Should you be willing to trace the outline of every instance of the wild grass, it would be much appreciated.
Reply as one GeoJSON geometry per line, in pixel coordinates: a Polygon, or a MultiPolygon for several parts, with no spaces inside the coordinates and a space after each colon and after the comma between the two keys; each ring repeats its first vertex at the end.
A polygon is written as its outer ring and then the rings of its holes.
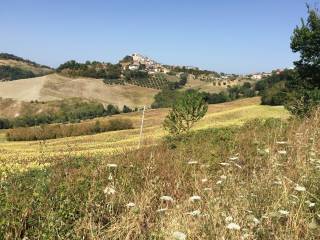
{"type": "MultiPolygon", "coordinates": [[[[307,239],[319,239],[320,206],[320,186],[319,133],[320,113],[316,112],[312,117],[301,122],[292,120],[288,122],[276,119],[250,121],[241,127],[199,130],[180,138],[171,138],[157,145],[113,155],[107,157],[88,154],[63,156],[57,157],[48,165],[38,169],[1,175],[0,194],[0,235],[5,239],[17,239],[25,237],[32,239],[50,239],[54,238],[71,239],[307,239]]],[[[47,159],[45,153],[42,159],[47,159]]]]}

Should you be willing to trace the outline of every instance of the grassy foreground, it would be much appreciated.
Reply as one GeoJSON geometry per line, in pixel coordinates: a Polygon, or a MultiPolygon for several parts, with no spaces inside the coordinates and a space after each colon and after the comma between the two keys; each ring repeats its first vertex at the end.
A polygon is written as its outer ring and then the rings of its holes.
{"type": "MultiPolygon", "coordinates": [[[[257,98],[231,103],[211,106],[206,118],[197,125],[198,130],[179,139],[168,139],[163,143],[159,137],[164,136],[160,124],[167,110],[156,110],[147,112],[144,148],[136,150],[138,129],[83,137],[74,137],[43,142],[28,142],[10,143],[0,138],[1,161],[0,202],[0,239],[185,239],[315,239],[319,236],[320,206],[320,187],[319,134],[320,114],[301,122],[291,121],[287,123],[280,120],[252,120],[242,125],[245,121],[258,117],[287,117],[287,113],[281,108],[264,107],[257,104],[257,98]]],[[[132,113],[130,118],[138,124],[140,116],[136,113],[132,113]]]]}

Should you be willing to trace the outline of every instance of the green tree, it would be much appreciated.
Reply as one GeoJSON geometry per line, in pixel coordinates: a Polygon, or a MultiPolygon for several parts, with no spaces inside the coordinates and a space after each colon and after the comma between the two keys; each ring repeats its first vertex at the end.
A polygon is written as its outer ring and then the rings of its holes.
{"type": "Polygon", "coordinates": [[[207,111],[208,107],[207,103],[205,102],[203,94],[202,94],[197,91],[191,90],[185,92],[177,101],[174,105],[171,111],[170,111],[163,124],[164,128],[171,134],[176,135],[189,131],[193,126],[196,122],[203,118],[207,111]]]}
{"type": "Polygon", "coordinates": [[[302,25],[295,28],[291,41],[291,47],[293,51],[300,54],[300,59],[294,63],[299,76],[295,80],[288,83],[288,87],[291,93],[287,104],[286,105],[287,109],[297,116],[301,117],[308,116],[320,102],[320,89],[319,91],[320,83],[320,15],[318,11],[314,9],[310,9],[308,5],[308,13],[309,15],[306,22],[302,19],[302,25]]]}
{"type": "Polygon", "coordinates": [[[308,5],[308,11],[309,15],[306,22],[302,18],[302,25],[295,28],[293,35],[291,38],[291,47],[293,51],[300,54],[300,60],[294,62],[301,79],[298,81],[302,81],[305,87],[309,87],[313,88],[316,87],[320,87],[320,16],[318,11],[314,9],[310,9],[308,5]]]}
{"type": "Polygon", "coordinates": [[[133,111],[131,108],[125,105],[123,107],[123,111],[121,112],[125,113],[128,113],[133,111]]]}

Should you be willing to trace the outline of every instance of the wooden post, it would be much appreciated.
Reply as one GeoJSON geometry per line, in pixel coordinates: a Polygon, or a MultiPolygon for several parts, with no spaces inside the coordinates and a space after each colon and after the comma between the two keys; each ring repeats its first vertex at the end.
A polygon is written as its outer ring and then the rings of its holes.
{"type": "Polygon", "coordinates": [[[145,111],[146,107],[144,105],[143,110],[142,117],[140,131],[140,136],[138,148],[139,149],[141,145],[142,139],[143,127],[144,123],[144,119],[145,111]]]}

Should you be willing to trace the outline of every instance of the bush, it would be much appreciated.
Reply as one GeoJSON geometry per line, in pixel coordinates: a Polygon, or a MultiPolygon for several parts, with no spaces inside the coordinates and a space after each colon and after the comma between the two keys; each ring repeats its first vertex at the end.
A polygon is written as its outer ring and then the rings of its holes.
{"type": "Polygon", "coordinates": [[[0,80],[4,80],[9,81],[20,79],[28,78],[32,78],[37,76],[32,71],[26,70],[20,68],[8,66],[0,66],[0,80]]]}
{"type": "Polygon", "coordinates": [[[197,121],[201,119],[206,113],[208,108],[207,104],[204,99],[202,94],[194,90],[185,92],[178,100],[174,105],[168,116],[165,119],[163,125],[165,129],[171,134],[176,135],[183,133],[189,132],[189,131],[197,121]]]}
{"type": "Polygon", "coordinates": [[[123,107],[123,111],[121,112],[125,113],[128,113],[133,111],[131,108],[125,105],[123,107]]]}

